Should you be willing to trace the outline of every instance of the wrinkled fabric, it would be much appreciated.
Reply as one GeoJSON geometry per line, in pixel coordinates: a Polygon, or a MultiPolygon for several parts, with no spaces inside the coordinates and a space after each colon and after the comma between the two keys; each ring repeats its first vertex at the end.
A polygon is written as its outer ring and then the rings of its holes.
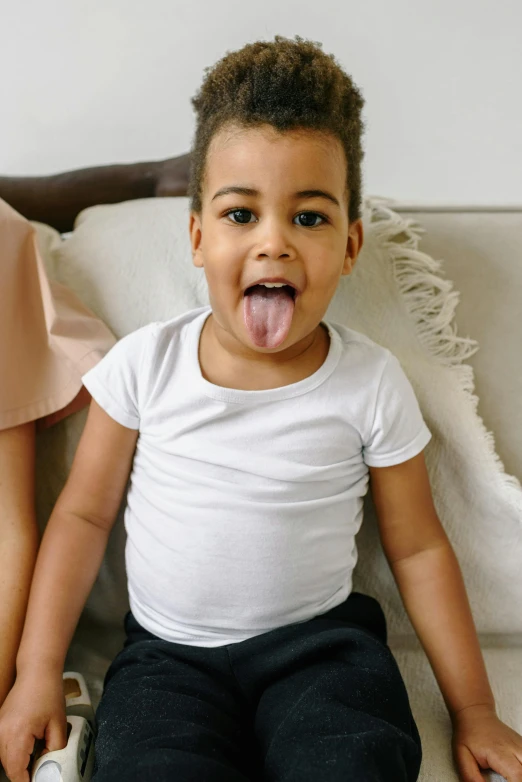
{"type": "Polygon", "coordinates": [[[137,621],[153,634],[167,641],[210,647],[239,641],[280,626],[309,619],[342,602],[351,591],[353,570],[357,559],[356,536],[360,530],[369,478],[368,465],[383,467],[401,463],[421,453],[430,438],[412,389],[397,360],[388,351],[357,332],[333,322],[321,322],[329,336],[329,351],[318,370],[297,382],[259,391],[218,386],[204,379],[198,360],[200,337],[211,310],[207,307],[190,311],[166,322],[150,324],[125,337],[82,380],[98,405],[120,425],[139,431],[125,513],[127,574],[130,606],[137,621]]]}
{"type": "Polygon", "coordinates": [[[386,621],[378,601],[368,596],[353,592],[344,603],[309,621],[285,626],[237,643],[211,648],[197,647],[161,640],[141,627],[130,612],[126,619],[127,644],[110,667],[97,716],[96,764],[93,782],[192,782],[197,779],[207,782],[347,782],[414,782],[418,777],[421,760],[420,739],[399,669],[386,643],[386,621]]]}
{"type": "Polygon", "coordinates": [[[20,425],[35,420],[41,429],[80,409],[89,402],[90,396],[82,384],[81,376],[96,364],[116,341],[109,329],[66,287],[48,278],[37,243],[35,230],[31,223],[0,199],[0,430],[20,425]]]}

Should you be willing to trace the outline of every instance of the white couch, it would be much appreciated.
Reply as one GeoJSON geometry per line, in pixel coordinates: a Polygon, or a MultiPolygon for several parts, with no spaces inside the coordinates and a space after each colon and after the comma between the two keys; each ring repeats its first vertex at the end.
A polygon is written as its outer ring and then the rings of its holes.
{"type": "MultiPolygon", "coordinates": [[[[479,411],[487,428],[495,433],[497,450],[508,472],[522,479],[522,257],[522,210],[461,210],[406,206],[396,208],[406,217],[413,217],[427,230],[419,248],[433,257],[444,260],[444,270],[462,296],[455,318],[460,334],[477,339],[481,348],[469,361],[475,371],[476,391],[479,397],[479,411]]],[[[451,758],[449,717],[424,654],[413,636],[402,634],[390,637],[390,644],[405,678],[424,745],[424,758],[420,782],[454,782],[457,778],[451,758]]],[[[81,622],[67,667],[83,672],[90,683],[94,701],[100,697],[103,673],[111,656],[117,652],[122,636],[117,623],[126,606],[123,590],[124,576],[121,554],[124,532],[119,524],[113,536],[106,566],[100,576],[111,621],[99,622],[91,618],[81,622]]],[[[519,626],[507,633],[482,634],[481,639],[487,667],[498,702],[500,716],[522,733],[522,616],[519,626]]],[[[42,518],[46,516],[57,493],[74,449],[82,418],[76,427],[66,427],[52,434],[52,454],[46,438],[40,446],[39,475],[42,487],[39,498],[42,518]]],[[[83,298],[90,303],[96,281],[86,272],[83,298]]],[[[50,251],[55,240],[49,232],[41,231],[42,247],[50,251]]],[[[49,270],[53,274],[57,255],[48,255],[49,270]]],[[[139,285],[130,270],[126,285],[139,285]]],[[[152,240],[150,262],[154,264],[154,244],[152,240]]],[[[126,305],[121,300],[113,307],[126,305]]]]}

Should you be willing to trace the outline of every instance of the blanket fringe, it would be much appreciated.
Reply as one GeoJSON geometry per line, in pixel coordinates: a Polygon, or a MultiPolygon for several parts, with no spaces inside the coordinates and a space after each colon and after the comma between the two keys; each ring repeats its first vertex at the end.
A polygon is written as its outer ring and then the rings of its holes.
{"type": "Polygon", "coordinates": [[[417,248],[425,229],[413,219],[404,217],[392,210],[393,200],[376,197],[365,198],[365,206],[373,232],[386,248],[393,261],[395,278],[407,309],[415,323],[418,337],[429,353],[444,365],[451,369],[464,393],[471,403],[483,434],[485,445],[498,471],[498,477],[522,514],[522,486],[517,478],[508,474],[501,459],[496,452],[494,436],[486,427],[478,412],[478,397],[475,393],[474,373],[472,367],[464,362],[477,352],[479,346],[475,340],[458,336],[454,313],[461,297],[451,282],[443,277],[443,262],[435,260],[417,248]]]}

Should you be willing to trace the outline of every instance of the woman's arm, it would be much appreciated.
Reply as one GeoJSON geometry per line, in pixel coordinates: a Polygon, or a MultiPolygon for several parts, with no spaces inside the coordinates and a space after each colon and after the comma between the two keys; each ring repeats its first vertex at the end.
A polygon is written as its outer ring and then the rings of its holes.
{"type": "Polygon", "coordinates": [[[94,582],[102,560],[110,531],[116,517],[129,476],[138,433],[115,422],[93,401],[68,480],[50,517],[42,542],[35,569],[23,635],[17,657],[17,680],[5,702],[0,715],[0,759],[10,779],[16,782],[29,782],[27,767],[35,739],[45,739],[47,750],[59,749],[65,745],[65,716],[62,685],[62,672],[66,653],[82,609],[94,582]]]}
{"type": "Polygon", "coordinates": [[[50,176],[34,177],[0,177],[0,196],[17,211],[28,219],[46,223],[63,232],[72,230],[76,216],[84,209],[90,206],[158,196],[186,196],[188,187],[190,156],[186,154],[169,160],[143,163],[104,166],[73,171],[50,176]]]}
{"type": "Polygon", "coordinates": [[[35,570],[27,614],[26,624],[17,658],[17,673],[21,675],[38,667],[62,668],[66,653],[82,609],[99,570],[110,531],[114,523],[130,473],[138,432],[117,423],[92,400],[87,420],[67,482],[50,517],[42,542],[35,570]]]}
{"type": "Polygon", "coordinates": [[[34,509],[34,422],[0,432],[0,647],[0,706],[14,683],[16,655],[21,637],[38,544],[38,534],[34,509]]]}
{"type": "Polygon", "coordinates": [[[490,767],[508,779],[522,779],[522,738],[497,718],[495,704],[458,561],[434,508],[424,457],[420,455],[394,467],[370,468],[372,494],[377,512],[382,544],[408,614],[429,660],[453,722],[455,758],[463,779],[482,780],[477,762],[484,768],[490,767]]]}

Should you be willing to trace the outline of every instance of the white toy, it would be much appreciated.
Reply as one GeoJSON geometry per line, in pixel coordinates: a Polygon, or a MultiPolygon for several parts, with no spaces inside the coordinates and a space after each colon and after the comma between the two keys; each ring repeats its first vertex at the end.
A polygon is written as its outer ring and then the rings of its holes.
{"type": "Polygon", "coordinates": [[[68,672],[63,674],[68,733],[67,738],[67,745],[64,749],[43,754],[36,758],[31,773],[31,782],[90,782],[94,763],[94,713],[84,678],[78,673],[68,672]]]}

